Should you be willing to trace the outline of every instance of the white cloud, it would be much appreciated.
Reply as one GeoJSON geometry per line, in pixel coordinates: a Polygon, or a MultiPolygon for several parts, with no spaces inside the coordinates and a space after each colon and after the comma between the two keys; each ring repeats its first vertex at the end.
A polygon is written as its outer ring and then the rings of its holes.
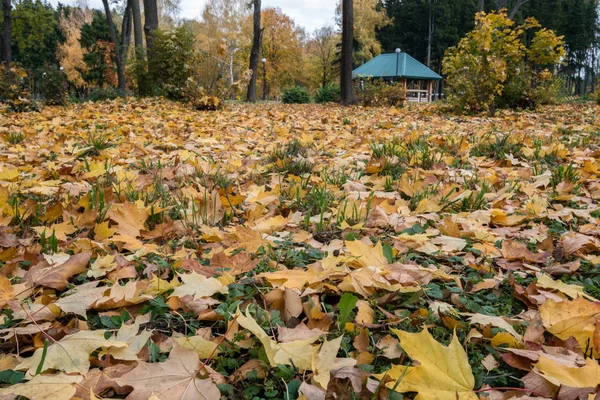
{"type": "MultiPolygon", "coordinates": [[[[333,25],[337,0],[263,0],[263,8],[270,7],[278,7],[295,21],[297,25],[305,28],[309,33],[325,25],[333,25]]],[[[180,16],[183,18],[200,18],[201,12],[206,0],[181,0],[181,12],[180,16]]],[[[102,0],[88,0],[90,7],[103,9],[102,0]]],[[[57,4],[59,0],[49,0],[53,5],[57,4]]],[[[75,0],[67,0],[66,4],[72,4],[75,0]]]]}

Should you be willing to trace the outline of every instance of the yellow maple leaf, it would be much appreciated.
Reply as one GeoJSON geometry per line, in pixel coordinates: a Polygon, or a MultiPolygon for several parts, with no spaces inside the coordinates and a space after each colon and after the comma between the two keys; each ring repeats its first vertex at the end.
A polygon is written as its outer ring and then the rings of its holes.
{"type": "Polygon", "coordinates": [[[114,235],[115,231],[114,229],[109,228],[109,224],[108,220],[103,222],[98,224],[97,223],[94,229],[95,237],[94,235],[95,240],[100,241],[107,239],[114,235]]]}
{"type": "Polygon", "coordinates": [[[19,170],[15,167],[11,165],[4,165],[0,167],[0,181],[12,181],[16,180],[19,176],[19,170]]]}
{"type": "Polygon", "coordinates": [[[181,280],[184,283],[180,286],[177,286],[170,297],[176,296],[180,298],[187,295],[191,295],[198,299],[204,297],[210,297],[217,293],[221,293],[223,294],[228,293],[228,287],[223,285],[220,281],[212,277],[208,278],[206,276],[193,272],[192,273],[179,275],[181,280]]]}
{"type": "MultiPolygon", "coordinates": [[[[100,355],[108,354],[117,360],[138,361],[139,359],[137,355],[145,346],[152,334],[150,331],[146,330],[139,332],[144,317],[138,316],[133,324],[127,325],[123,324],[116,334],[112,339],[118,342],[123,342],[127,344],[127,346],[121,347],[114,347],[109,350],[101,351],[100,355]]],[[[147,323],[148,318],[146,318],[147,323]]]]}
{"type": "Polygon", "coordinates": [[[97,278],[105,275],[109,272],[113,270],[118,266],[115,260],[115,255],[110,254],[103,257],[99,257],[90,265],[90,269],[88,271],[88,276],[95,278],[97,278]]]}
{"type": "MultiPolygon", "coordinates": [[[[67,335],[59,341],[48,346],[47,351],[43,365],[43,371],[50,369],[85,375],[90,367],[90,354],[99,347],[111,347],[120,348],[128,346],[127,342],[105,339],[105,333],[108,331],[100,330],[93,331],[81,331],[71,335],[67,335]]],[[[34,376],[40,363],[45,349],[39,347],[32,356],[22,361],[15,369],[20,370],[27,370],[27,376],[34,376]]]]}
{"type": "Polygon", "coordinates": [[[144,294],[155,296],[161,294],[165,292],[173,289],[181,285],[181,283],[176,275],[171,281],[164,280],[155,275],[151,278],[148,288],[143,291],[144,294]]]}
{"type": "Polygon", "coordinates": [[[577,368],[570,367],[560,364],[549,358],[542,355],[534,366],[545,379],[557,386],[565,386],[579,388],[592,388],[597,386],[600,381],[600,366],[597,361],[588,358],[584,366],[577,368]]]}
{"type": "MultiPolygon", "coordinates": [[[[543,324],[549,332],[561,339],[565,340],[573,336],[578,342],[581,349],[585,350],[590,343],[593,343],[593,336],[595,328],[596,315],[600,315],[600,303],[587,301],[579,296],[573,300],[567,300],[560,302],[556,302],[552,299],[548,299],[539,309],[543,324]]],[[[595,355],[598,356],[597,352],[594,350],[595,355]]]]}
{"type": "Polygon", "coordinates": [[[48,227],[44,226],[36,227],[32,228],[41,236],[43,234],[47,239],[54,234],[56,238],[60,241],[67,241],[67,236],[74,233],[78,230],[71,223],[70,221],[66,221],[61,223],[52,225],[48,227]]]}
{"type": "Polygon", "coordinates": [[[567,284],[561,281],[555,281],[549,276],[545,274],[537,274],[537,281],[536,285],[543,288],[556,290],[565,294],[573,299],[579,297],[584,297],[592,301],[599,301],[591,296],[587,294],[583,291],[583,286],[575,285],[571,284],[567,284]]]}
{"type": "Polygon", "coordinates": [[[122,235],[134,237],[138,237],[143,229],[146,221],[150,215],[150,207],[145,207],[143,201],[139,200],[135,203],[124,203],[116,205],[109,211],[108,216],[118,224],[116,231],[122,235]]]}
{"type": "Polygon", "coordinates": [[[181,346],[195,351],[200,359],[206,359],[212,355],[216,356],[219,352],[217,348],[219,344],[206,339],[199,335],[195,335],[197,336],[183,337],[176,338],[173,340],[181,346]]]}
{"type": "Polygon", "coordinates": [[[37,375],[30,380],[24,383],[20,383],[9,387],[0,389],[0,396],[4,397],[9,395],[22,396],[27,398],[36,399],[69,400],[75,395],[77,386],[84,378],[79,375],[69,375],[62,373],[54,375],[37,375]]]}
{"type": "Polygon", "coordinates": [[[277,364],[292,365],[302,370],[310,369],[312,361],[312,345],[321,335],[321,333],[317,333],[305,339],[291,341],[283,343],[279,343],[266,334],[254,318],[252,318],[247,310],[245,315],[239,311],[237,321],[241,326],[249,331],[258,338],[265,348],[265,352],[269,361],[272,366],[276,366],[277,364]]]}
{"type": "Polygon", "coordinates": [[[14,289],[11,284],[8,278],[0,273],[0,307],[1,307],[14,297],[14,289]]]}
{"type": "Polygon", "coordinates": [[[383,252],[381,242],[379,242],[374,246],[370,246],[360,241],[346,241],[345,245],[352,256],[356,257],[359,264],[366,267],[370,266],[381,267],[388,267],[388,262],[383,252]]]}
{"type": "Polygon", "coordinates": [[[473,391],[475,380],[465,351],[461,346],[455,334],[449,346],[444,346],[437,342],[426,328],[420,333],[409,333],[404,331],[391,329],[399,337],[401,346],[412,359],[420,363],[418,367],[396,365],[390,370],[383,374],[375,375],[379,380],[386,376],[394,379],[385,385],[398,392],[419,392],[414,400],[478,400],[477,396],[473,391]]]}
{"type": "Polygon", "coordinates": [[[330,371],[349,366],[353,366],[356,364],[356,360],[351,358],[336,358],[343,338],[343,335],[330,341],[324,341],[320,347],[313,347],[313,352],[311,368],[314,373],[313,380],[319,384],[323,389],[327,389],[330,378],[330,371]]]}

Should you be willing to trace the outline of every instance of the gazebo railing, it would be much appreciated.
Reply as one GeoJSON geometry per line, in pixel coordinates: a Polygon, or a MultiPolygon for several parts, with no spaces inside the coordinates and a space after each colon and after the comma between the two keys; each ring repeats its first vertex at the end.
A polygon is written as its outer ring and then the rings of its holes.
{"type": "Polygon", "coordinates": [[[406,101],[411,102],[431,102],[436,100],[440,100],[443,98],[443,94],[434,93],[430,93],[426,90],[408,89],[406,91],[406,101]]]}
{"type": "Polygon", "coordinates": [[[406,97],[407,101],[412,102],[428,102],[430,101],[428,93],[428,91],[426,90],[407,89],[406,92],[406,97]]]}

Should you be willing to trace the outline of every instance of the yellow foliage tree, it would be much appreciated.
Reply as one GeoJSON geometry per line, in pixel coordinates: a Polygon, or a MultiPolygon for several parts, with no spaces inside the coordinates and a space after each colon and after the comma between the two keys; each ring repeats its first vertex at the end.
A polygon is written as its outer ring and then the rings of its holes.
{"type": "Polygon", "coordinates": [[[337,49],[336,48],[340,40],[339,34],[334,31],[333,27],[327,26],[315,31],[307,45],[307,50],[306,69],[309,73],[309,80],[313,88],[324,87],[336,81],[338,74],[337,68],[334,61],[335,61],[337,49]]]}
{"type": "Polygon", "coordinates": [[[91,11],[87,8],[73,8],[67,15],[62,11],[59,17],[59,22],[61,30],[65,36],[65,41],[59,44],[57,50],[57,57],[69,82],[77,87],[84,87],[86,83],[81,73],[86,71],[87,66],[83,59],[84,51],[80,45],[81,27],[86,23],[91,23],[92,17],[91,11]]]}
{"type": "Polygon", "coordinates": [[[263,91],[264,76],[266,71],[268,97],[278,96],[286,89],[297,84],[307,84],[303,70],[303,65],[305,49],[303,45],[305,31],[297,27],[292,19],[278,8],[266,8],[262,12],[263,35],[261,57],[266,59],[265,65],[260,67],[259,81],[258,85],[263,91]]]}
{"type": "Polygon", "coordinates": [[[503,11],[488,14],[481,12],[476,15],[476,28],[460,41],[458,45],[447,50],[443,63],[443,72],[446,76],[449,93],[449,101],[460,108],[472,112],[487,110],[493,114],[497,105],[503,101],[508,105],[516,104],[535,105],[536,101],[533,90],[540,81],[548,80],[546,66],[553,67],[565,54],[562,39],[550,30],[542,29],[535,32],[529,48],[524,45],[523,37],[525,32],[540,27],[539,23],[533,18],[527,19],[523,25],[516,25],[503,11]],[[510,95],[523,97],[515,101],[510,95]],[[507,88],[511,89],[505,94],[507,88]]]}
{"type": "MultiPolygon", "coordinates": [[[[354,14],[354,37],[359,46],[353,53],[353,58],[355,62],[361,64],[380,54],[382,50],[381,43],[377,40],[376,31],[390,24],[391,20],[384,9],[378,8],[379,0],[354,0],[353,6],[354,14]]],[[[337,14],[341,24],[341,0],[337,8],[337,14]]]]}

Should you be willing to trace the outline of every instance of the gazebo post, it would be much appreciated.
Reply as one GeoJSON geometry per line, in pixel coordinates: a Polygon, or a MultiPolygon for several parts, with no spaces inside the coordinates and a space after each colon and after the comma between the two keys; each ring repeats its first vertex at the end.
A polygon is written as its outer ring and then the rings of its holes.
{"type": "Polygon", "coordinates": [[[432,100],[432,82],[434,82],[430,80],[428,81],[427,82],[427,102],[431,102],[432,100]]]}

